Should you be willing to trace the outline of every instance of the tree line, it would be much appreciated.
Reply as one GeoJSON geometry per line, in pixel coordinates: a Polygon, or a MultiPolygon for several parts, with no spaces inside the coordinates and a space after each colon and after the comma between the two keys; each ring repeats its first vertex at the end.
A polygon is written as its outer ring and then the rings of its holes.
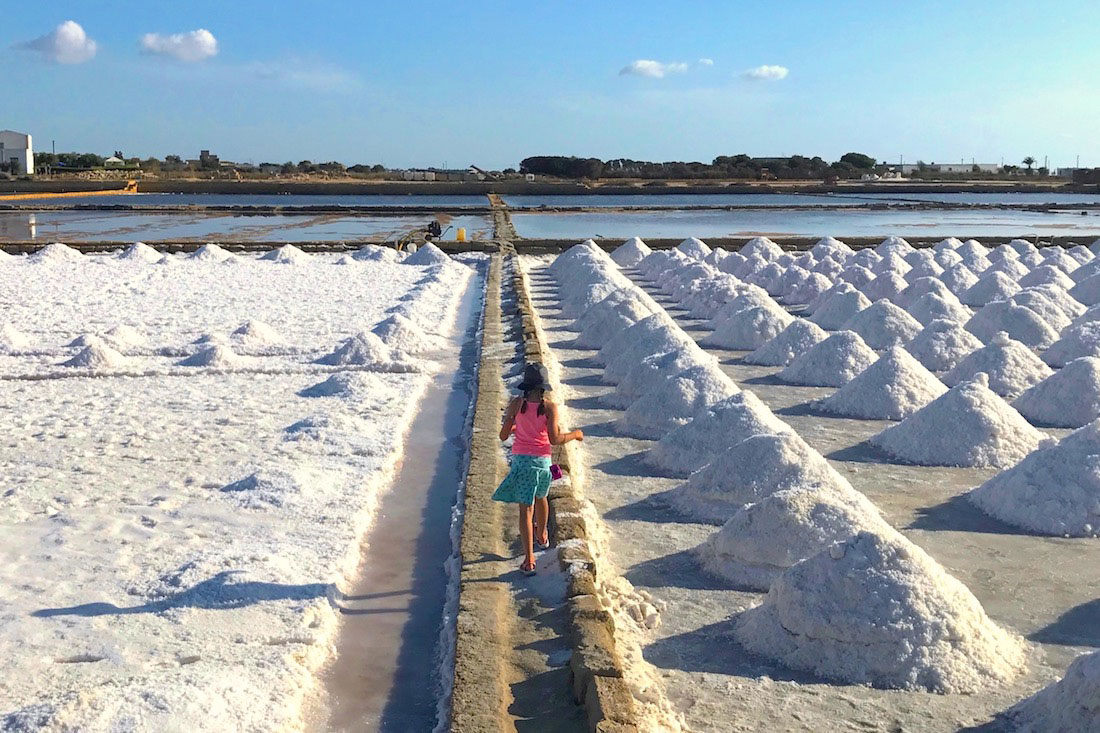
{"type": "Polygon", "coordinates": [[[568,156],[535,156],[526,158],[521,162],[520,172],[570,178],[720,179],[733,178],[756,179],[795,179],[822,178],[834,175],[840,178],[856,178],[875,169],[877,162],[874,157],[850,151],[832,164],[816,156],[812,158],[798,155],[775,158],[755,158],[745,154],[716,157],[711,163],[674,161],[668,162],[641,161],[623,158],[606,160],[568,156]]]}

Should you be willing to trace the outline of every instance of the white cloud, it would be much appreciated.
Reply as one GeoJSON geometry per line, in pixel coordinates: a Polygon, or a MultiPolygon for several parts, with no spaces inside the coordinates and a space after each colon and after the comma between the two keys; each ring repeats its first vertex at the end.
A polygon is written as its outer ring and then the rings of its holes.
{"type": "Polygon", "coordinates": [[[311,91],[328,92],[350,92],[360,87],[360,80],[353,74],[341,68],[324,63],[298,60],[290,60],[285,62],[253,62],[245,67],[246,73],[255,78],[278,83],[287,86],[311,91]]]}
{"type": "Polygon", "coordinates": [[[701,66],[711,67],[715,63],[713,59],[707,58],[700,58],[697,63],[701,66]]]}
{"type": "Polygon", "coordinates": [[[20,48],[36,51],[49,61],[62,64],[79,64],[90,60],[96,55],[97,43],[87,36],[81,25],[70,19],[59,25],[50,33],[28,42],[20,44],[20,48]]]}
{"type": "Polygon", "coordinates": [[[195,62],[204,60],[217,54],[218,50],[217,40],[210,31],[201,28],[190,32],[167,35],[156,33],[145,33],[140,40],[140,46],[146,53],[165,55],[186,62],[195,62]]]}
{"type": "Polygon", "coordinates": [[[777,65],[762,65],[742,72],[742,77],[746,79],[760,81],[772,81],[781,80],[787,77],[789,73],[789,69],[783,66],[777,65]]]}
{"type": "Polygon", "coordinates": [[[687,72],[688,64],[683,62],[671,62],[667,63],[645,59],[640,59],[632,62],[619,71],[619,75],[643,76],[653,78],[662,78],[670,74],[687,72]]]}

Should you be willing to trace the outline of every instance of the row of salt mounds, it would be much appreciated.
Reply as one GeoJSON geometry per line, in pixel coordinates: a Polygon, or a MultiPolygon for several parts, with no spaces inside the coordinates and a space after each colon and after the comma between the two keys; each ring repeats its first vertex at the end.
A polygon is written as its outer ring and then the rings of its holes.
{"type": "Polygon", "coordinates": [[[944,383],[953,387],[981,373],[987,374],[989,388],[1000,396],[1012,399],[1053,374],[1052,369],[1042,362],[1030,349],[1001,332],[995,335],[990,344],[978,349],[961,360],[943,376],[944,383]]]}
{"type": "Polygon", "coordinates": [[[826,550],[834,543],[846,541],[865,531],[886,534],[895,533],[871,502],[854,490],[841,492],[831,488],[813,487],[780,490],[740,510],[706,541],[695,549],[694,554],[706,571],[740,588],[766,592],[778,576],[793,565],[826,550]]]}
{"type": "Polygon", "coordinates": [[[802,386],[841,387],[872,364],[877,359],[877,355],[856,333],[849,331],[839,331],[820,342],[792,360],[777,376],[781,381],[802,386]]]}
{"type": "Polygon", "coordinates": [[[615,249],[611,256],[615,263],[624,268],[633,267],[652,252],[651,248],[642,240],[637,237],[633,237],[615,249]]]}
{"type": "Polygon", "coordinates": [[[1057,367],[1063,366],[1076,359],[1086,357],[1100,357],[1100,322],[1094,321],[1071,326],[1061,332],[1059,339],[1043,352],[1042,357],[1047,364],[1057,367]]]}
{"type": "Polygon", "coordinates": [[[896,305],[886,300],[880,300],[869,307],[857,313],[842,326],[843,330],[857,333],[869,347],[876,350],[883,350],[907,342],[917,335],[923,326],[918,321],[896,305]]]}
{"type": "Polygon", "coordinates": [[[763,345],[743,358],[746,364],[766,366],[785,366],[817,344],[829,337],[822,328],[811,322],[800,318],[795,320],[787,328],[763,345]]]}
{"type": "Polygon", "coordinates": [[[803,439],[786,428],[784,432],[774,434],[764,433],[751,436],[719,452],[709,464],[691,474],[685,483],[667,493],[667,502],[680,513],[697,521],[722,525],[744,507],[783,489],[822,487],[843,493],[855,491],[821,454],[808,445],[803,439]]]}
{"type": "Polygon", "coordinates": [[[1015,410],[988,387],[988,376],[979,373],[975,378],[958,385],[901,422],[873,436],[869,442],[900,461],[918,465],[1004,468],[1014,464],[1038,446],[1045,436],[1033,427],[1015,410]]]}
{"type": "Polygon", "coordinates": [[[668,432],[645,454],[644,462],[666,475],[685,477],[708,464],[729,447],[755,435],[788,433],[792,432],[790,427],[776,416],[755,394],[743,391],[709,406],[695,415],[691,421],[668,432]]]}
{"type": "Polygon", "coordinates": [[[631,437],[657,440],[670,430],[689,421],[699,411],[740,391],[733,381],[714,364],[705,364],[689,368],[668,378],[664,384],[638,398],[615,423],[618,433],[631,437]]]}
{"type": "Polygon", "coordinates": [[[1010,469],[995,476],[967,494],[966,498],[987,514],[1004,522],[1033,531],[1058,536],[1091,537],[1100,536],[1100,421],[1094,421],[1058,441],[1050,439],[1010,469]]]}
{"type": "Polygon", "coordinates": [[[312,261],[312,257],[300,249],[291,244],[287,244],[272,250],[257,258],[261,261],[265,261],[278,264],[299,265],[306,264],[312,261]]]}
{"type": "Polygon", "coordinates": [[[948,389],[936,377],[901,347],[894,347],[888,351],[873,364],[832,395],[816,404],[824,412],[846,417],[869,419],[901,420],[913,414],[945,393],[948,389]]]}
{"type": "Polygon", "coordinates": [[[1061,369],[1024,392],[1013,402],[1013,406],[1026,418],[1034,424],[1053,427],[1078,428],[1100,417],[1100,358],[1084,357],[1071,362],[1061,369]]]}
{"type": "Polygon", "coordinates": [[[425,363],[412,358],[407,353],[390,347],[376,334],[368,332],[360,332],[342,341],[332,352],[317,359],[314,363],[332,366],[358,366],[377,371],[398,372],[412,372],[424,370],[425,363]]]}
{"type": "Polygon", "coordinates": [[[945,693],[966,693],[1013,679],[1025,665],[1024,643],[992,622],[969,590],[917,546],[895,533],[862,532],[850,540],[836,544],[787,570],[775,580],[762,604],[739,615],[734,635],[748,650],[776,659],[791,668],[809,671],[826,678],[849,683],[945,693]]]}
{"type": "Polygon", "coordinates": [[[755,350],[778,335],[795,321],[795,317],[778,307],[774,308],[757,306],[736,313],[728,317],[717,326],[713,332],[703,339],[703,344],[720,348],[734,350],[755,350]]]}
{"type": "Polygon", "coordinates": [[[644,357],[630,368],[617,383],[615,390],[602,397],[600,401],[613,408],[626,409],[638,399],[651,392],[663,388],[669,377],[692,367],[701,366],[718,369],[718,360],[696,346],[688,344],[665,351],[652,353],[644,357]]]}
{"type": "Polygon", "coordinates": [[[1050,731],[1082,733],[1097,733],[1100,729],[1100,651],[1080,655],[1070,665],[1062,679],[1049,685],[1009,709],[1005,716],[1013,731],[1050,731]]]}
{"type": "Polygon", "coordinates": [[[980,340],[956,322],[941,319],[932,321],[905,346],[906,350],[924,366],[934,372],[946,372],[953,368],[965,357],[983,346],[980,340]]]}

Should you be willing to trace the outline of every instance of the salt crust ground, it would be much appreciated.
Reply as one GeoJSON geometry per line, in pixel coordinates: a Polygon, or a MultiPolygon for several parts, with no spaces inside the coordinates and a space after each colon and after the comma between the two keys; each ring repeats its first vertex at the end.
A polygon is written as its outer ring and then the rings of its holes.
{"type": "Polygon", "coordinates": [[[0,717],[6,730],[247,730],[294,729],[299,723],[297,706],[313,682],[312,672],[330,655],[336,617],[330,602],[334,584],[356,568],[360,540],[394,468],[404,431],[427,378],[421,374],[341,373],[309,364],[339,341],[384,319],[390,307],[427,330],[450,333],[454,300],[467,283],[466,267],[410,266],[367,260],[337,267],[335,256],[317,255],[282,264],[205,248],[198,256],[114,259],[52,249],[43,255],[0,263],[0,311],[27,337],[29,351],[2,357],[0,407],[8,417],[0,444],[0,619],[0,655],[6,667],[0,682],[0,717]],[[264,374],[170,365],[181,357],[242,340],[231,332],[245,322],[277,323],[281,344],[256,347],[264,374]],[[82,334],[124,335],[126,325],[145,338],[132,357],[150,376],[118,376],[110,367],[59,368],[52,365],[81,351],[66,345],[82,334]]]}

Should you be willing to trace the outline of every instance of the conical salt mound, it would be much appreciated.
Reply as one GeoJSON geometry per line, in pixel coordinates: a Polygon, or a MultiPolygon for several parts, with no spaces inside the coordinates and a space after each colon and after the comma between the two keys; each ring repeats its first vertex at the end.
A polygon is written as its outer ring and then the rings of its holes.
{"type": "Polygon", "coordinates": [[[983,341],[988,342],[1001,332],[1007,333],[1013,339],[1033,348],[1045,349],[1057,340],[1057,332],[1038,314],[1030,308],[1012,303],[1006,300],[991,303],[979,309],[964,327],[983,341]]]}
{"type": "Polygon", "coordinates": [[[623,435],[639,438],[657,440],[673,429],[688,422],[699,411],[740,391],[736,385],[716,366],[708,364],[693,367],[668,378],[667,382],[643,395],[631,405],[615,424],[617,431],[623,435]]]}
{"type": "Polygon", "coordinates": [[[755,307],[768,308],[773,310],[785,312],[783,308],[764,291],[754,286],[753,289],[743,292],[721,306],[706,325],[709,330],[716,330],[729,318],[738,313],[755,307]]]}
{"type": "Polygon", "coordinates": [[[838,292],[820,303],[809,320],[826,330],[838,330],[855,315],[871,306],[871,301],[862,293],[854,289],[849,292],[838,292]]]}
{"type": "Polygon", "coordinates": [[[1100,321],[1094,321],[1071,326],[1063,331],[1060,338],[1051,345],[1042,355],[1043,361],[1052,366],[1063,366],[1076,359],[1087,357],[1100,357],[1100,321]]]}
{"type": "Polygon", "coordinates": [[[1100,417],[1100,358],[1084,357],[1070,362],[1063,368],[1026,390],[1013,402],[1013,406],[1027,419],[1034,424],[1053,427],[1072,428],[1081,427],[1100,417]]]}
{"type": "Polygon", "coordinates": [[[1020,291],[1020,285],[1003,273],[995,272],[982,276],[975,284],[959,295],[961,302],[966,305],[979,308],[993,301],[1004,300],[1020,291]]]}
{"type": "Polygon", "coordinates": [[[795,319],[789,326],[772,339],[742,359],[747,364],[767,366],[787,366],[791,361],[828,337],[828,335],[822,328],[811,322],[803,319],[795,319]]]}
{"type": "Polygon", "coordinates": [[[604,364],[630,347],[635,345],[641,341],[649,341],[655,334],[666,333],[672,330],[681,331],[668,317],[666,312],[662,309],[661,311],[645,318],[611,338],[592,359],[598,363],[604,364]]]}
{"type": "Polygon", "coordinates": [[[973,313],[968,307],[962,305],[954,295],[949,293],[949,297],[945,297],[937,293],[926,293],[915,300],[907,307],[907,311],[920,323],[925,326],[935,320],[946,320],[964,323],[970,319],[973,313]]]}
{"type": "Polygon", "coordinates": [[[997,394],[1010,399],[1014,398],[1052,374],[1052,370],[1024,345],[1011,339],[1005,333],[998,333],[989,345],[975,351],[963,359],[952,369],[943,376],[943,382],[951,387],[971,379],[979,373],[987,374],[988,386],[997,394]]]}
{"type": "Polygon", "coordinates": [[[1072,318],[1056,303],[1044,293],[1032,288],[1028,288],[1013,296],[1008,300],[1011,304],[1025,307],[1035,312],[1056,335],[1071,324],[1072,318]]]}
{"type": "Polygon", "coordinates": [[[610,281],[593,284],[568,296],[563,296],[561,300],[562,317],[577,319],[566,328],[573,331],[581,332],[595,322],[603,319],[612,308],[627,300],[638,300],[642,297],[637,290],[610,281]]]}
{"type": "Polygon", "coordinates": [[[960,263],[949,267],[939,278],[950,291],[960,298],[968,289],[979,283],[979,278],[970,270],[965,265],[960,263]]]}
{"type": "Polygon", "coordinates": [[[674,325],[665,324],[663,328],[659,328],[643,334],[616,355],[609,355],[602,379],[608,384],[618,384],[636,364],[647,356],[687,347],[694,348],[699,346],[683,330],[674,325]]]}
{"type": "Polygon", "coordinates": [[[754,307],[732,315],[723,322],[701,342],[707,345],[730,350],[754,350],[778,335],[796,319],[788,313],[772,308],[754,307]]]}
{"type": "Polygon", "coordinates": [[[293,245],[288,244],[272,250],[259,257],[259,260],[282,264],[304,264],[311,261],[312,257],[293,245]]]}
{"type": "Polygon", "coordinates": [[[188,260],[200,262],[223,262],[236,259],[236,255],[232,254],[216,244],[208,243],[201,246],[187,257],[188,260]]]}
{"type": "Polygon", "coordinates": [[[723,524],[745,506],[784,489],[821,487],[843,493],[855,491],[824,457],[791,431],[778,434],[763,434],[752,436],[722,451],[706,466],[691,474],[687,482],[667,494],[668,501],[680,512],[702,522],[723,524]]]}
{"type": "Polygon", "coordinates": [[[604,396],[601,401],[609,406],[625,410],[637,399],[648,392],[662,387],[670,375],[675,375],[689,368],[702,365],[718,368],[717,360],[696,346],[681,346],[668,351],[644,357],[628,371],[618,383],[614,391],[604,396]]]}
{"type": "Polygon", "coordinates": [[[118,255],[117,259],[125,261],[152,263],[157,263],[164,259],[163,255],[153,248],[142,242],[136,242],[128,247],[118,255]]]}
{"type": "Polygon", "coordinates": [[[312,398],[333,397],[355,401],[359,401],[366,397],[386,394],[392,391],[392,386],[388,385],[379,374],[372,372],[357,371],[347,372],[342,371],[332,375],[325,380],[302,390],[298,394],[302,397],[312,398]]]}
{"type": "Polygon", "coordinates": [[[967,494],[966,498],[987,514],[1004,522],[1033,531],[1054,536],[1100,537],[1100,421],[1092,421],[1059,441],[1049,440],[1010,469],[998,474],[967,494]]]}
{"type": "Polygon", "coordinates": [[[583,349],[600,349],[614,336],[652,314],[652,310],[645,301],[639,298],[634,298],[622,302],[610,309],[606,315],[598,321],[590,323],[575,341],[575,347],[583,349]]]}
{"type": "Polygon", "coordinates": [[[397,263],[400,258],[396,250],[391,247],[376,245],[365,245],[352,254],[352,258],[358,261],[371,261],[393,263],[397,263]]]}
{"type": "Polygon", "coordinates": [[[828,548],[836,542],[844,542],[865,531],[886,535],[894,532],[871,503],[857,491],[841,492],[815,487],[778,491],[734,514],[725,525],[695,550],[696,557],[706,571],[740,588],[767,591],[775,579],[789,567],[828,548]]]}
{"type": "Polygon", "coordinates": [[[621,267],[633,267],[652,252],[651,248],[647,245],[639,237],[633,237],[621,245],[611,254],[611,258],[621,267]]]}
{"type": "Polygon", "coordinates": [[[426,266],[449,265],[454,262],[440,248],[431,242],[427,242],[415,252],[402,260],[402,264],[417,266],[426,266]]]}
{"type": "Polygon", "coordinates": [[[776,578],[762,604],[741,614],[736,623],[735,636],[748,650],[775,659],[788,666],[840,682],[944,693],[966,693],[1014,679],[1026,662],[1024,642],[994,625],[970,591],[922,550],[897,533],[862,532],[848,541],[836,544],[792,567],[776,578]]]}
{"type": "Polygon", "coordinates": [[[888,351],[872,365],[832,395],[818,403],[819,408],[829,413],[851,418],[890,420],[901,420],[913,414],[946,392],[947,388],[929,371],[901,347],[894,347],[888,351]]]}
{"type": "Polygon", "coordinates": [[[1069,294],[1078,301],[1086,306],[1092,306],[1100,303],[1100,272],[1077,283],[1073,288],[1069,290],[1069,294]]]}
{"type": "Polygon", "coordinates": [[[1038,446],[1045,435],[1031,426],[1022,416],[989,388],[987,375],[979,374],[973,379],[959,384],[905,420],[872,437],[869,442],[899,460],[918,465],[992,467],[1004,468],[1014,464],[1038,446]]]}
{"type": "Polygon", "coordinates": [[[922,324],[899,307],[886,300],[881,300],[874,303],[869,307],[857,313],[842,326],[843,329],[858,334],[869,347],[876,350],[882,350],[908,342],[920,332],[922,324]]]}
{"type": "Polygon", "coordinates": [[[1053,284],[1068,290],[1074,286],[1075,282],[1061,270],[1051,265],[1043,265],[1033,270],[1019,279],[1018,284],[1023,288],[1047,284],[1053,284]]]}
{"type": "Polygon", "coordinates": [[[116,325],[107,331],[104,335],[104,340],[117,350],[124,351],[141,347],[147,344],[147,338],[134,328],[127,325],[116,325]]]}
{"type": "Polygon", "coordinates": [[[243,346],[261,346],[282,343],[284,339],[276,330],[269,325],[261,321],[252,319],[246,322],[233,331],[231,335],[233,341],[243,346]]]}
{"type": "Polygon", "coordinates": [[[221,344],[214,345],[200,350],[191,356],[177,362],[177,366],[191,367],[230,368],[243,366],[249,363],[248,359],[237,354],[227,345],[221,344]]]}
{"type": "Polygon", "coordinates": [[[711,253],[711,248],[702,241],[694,237],[691,237],[682,241],[676,248],[681,253],[692,259],[701,260],[711,253]]]}
{"type": "Polygon", "coordinates": [[[392,314],[371,328],[371,332],[380,338],[382,342],[391,348],[403,351],[410,354],[416,354],[440,348],[442,344],[438,338],[427,334],[415,323],[410,319],[400,314],[392,314]]]}
{"type": "Polygon", "coordinates": [[[785,253],[779,245],[767,237],[754,237],[747,242],[739,251],[742,256],[749,257],[755,254],[769,261],[774,261],[785,253]]]}
{"type": "Polygon", "coordinates": [[[83,349],[69,360],[62,362],[60,366],[84,368],[95,370],[105,370],[122,368],[128,364],[127,358],[117,351],[103,344],[93,343],[83,349]]]}
{"type": "Polygon", "coordinates": [[[861,289],[872,302],[884,299],[891,300],[896,298],[908,287],[908,283],[902,275],[894,272],[888,272],[878,275],[875,279],[865,285],[861,289]]]}
{"type": "Polygon", "coordinates": [[[28,259],[33,262],[40,263],[50,263],[79,262],[84,260],[84,255],[77,250],[62,243],[51,243],[33,253],[28,259]]]}
{"type": "Polygon", "coordinates": [[[791,361],[777,376],[781,380],[788,383],[807,386],[824,386],[839,387],[845,384],[877,360],[875,352],[856,334],[850,331],[838,331],[791,361]]]}
{"type": "Polygon", "coordinates": [[[1099,733],[1100,724],[1100,650],[1078,656],[1070,665],[1062,679],[1049,685],[1012,707],[1005,715],[1007,730],[1032,732],[1047,731],[1063,733],[1099,733]]]}
{"type": "Polygon", "coordinates": [[[772,413],[770,409],[752,393],[743,391],[714,404],[696,414],[691,421],[672,430],[659,440],[645,456],[644,461],[666,475],[685,477],[706,465],[732,446],[754,435],[792,433],[791,428],[772,413]]]}
{"type": "Polygon", "coordinates": [[[906,350],[926,368],[935,372],[944,372],[950,370],[965,357],[983,346],[980,340],[956,322],[945,320],[934,320],[906,345],[906,350]]]}
{"type": "Polygon", "coordinates": [[[0,353],[7,353],[24,350],[30,346],[30,338],[15,328],[11,324],[5,323],[0,326],[0,353]]]}

